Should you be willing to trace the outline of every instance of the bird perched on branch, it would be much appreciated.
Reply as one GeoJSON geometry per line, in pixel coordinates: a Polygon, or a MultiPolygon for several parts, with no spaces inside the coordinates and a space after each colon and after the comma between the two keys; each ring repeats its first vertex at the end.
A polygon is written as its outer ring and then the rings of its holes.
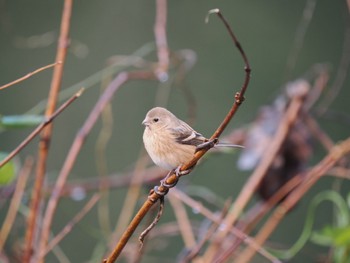
{"type": "Polygon", "coordinates": [[[186,123],[176,117],[176,116],[166,109],[161,107],[155,107],[148,112],[142,123],[145,127],[143,137],[143,141],[146,149],[151,158],[156,165],[167,170],[173,170],[190,161],[193,157],[196,151],[206,148],[217,147],[243,147],[239,145],[219,143],[217,139],[209,140],[197,132],[186,123]]]}

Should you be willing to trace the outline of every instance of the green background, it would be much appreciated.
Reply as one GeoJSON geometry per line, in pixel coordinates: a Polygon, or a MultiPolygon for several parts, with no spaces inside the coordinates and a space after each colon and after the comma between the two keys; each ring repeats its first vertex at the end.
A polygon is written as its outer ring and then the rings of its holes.
{"type": "MultiPolygon", "coordinates": [[[[341,58],[346,28],[349,27],[349,11],[345,1],[317,1],[315,11],[306,34],[303,45],[290,79],[285,78],[287,58],[294,46],[295,34],[301,19],[306,1],[272,0],[268,1],[252,0],[228,1],[177,1],[168,2],[168,22],[167,29],[168,43],[171,50],[192,49],[197,55],[197,62],[186,78],[186,84],[196,96],[196,116],[195,129],[209,137],[232,104],[234,92],[238,91],[244,78],[244,64],[222,24],[216,17],[212,16],[208,25],[203,22],[208,10],[219,7],[232,26],[249,58],[252,69],[252,78],[246,96],[246,100],[228,129],[239,127],[253,120],[257,110],[263,105],[271,102],[280,92],[286,81],[300,77],[317,63],[327,63],[330,67],[330,85],[334,80],[341,58]]],[[[155,16],[155,1],[108,0],[80,0],[74,2],[71,26],[71,50],[68,54],[63,76],[62,89],[66,89],[105,67],[108,59],[115,55],[129,55],[147,43],[154,41],[153,28],[155,16]]],[[[39,67],[54,62],[63,1],[46,1],[2,0],[0,6],[0,85],[7,83],[39,67]],[[33,36],[41,36],[48,32],[48,45],[30,48],[22,42],[33,36]]],[[[107,164],[111,173],[128,171],[137,158],[142,147],[142,121],[146,112],[153,107],[157,90],[161,88],[158,82],[129,82],[113,98],[114,130],[107,149],[107,164]]],[[[100,91],[100,83],[88,90],[55,121],[48,165],[48,181],[54,181],[76,134],[98,98],[100,91]]],[[[250,174],[237,171],[235,162],[237,155],[222,155],[209,159],[184,180],[184,184],[206,186],[221,198],[236,197],[250,174]]],[[[23,114],[48,96],[52,71],[48,70],[19,84],[0,92],[0,114],[5,115],[23,114]]],[[[96,208],[62,242],[62,249],[72,262],[84,262],[91,258],[95,246],[102,238],[96,216],[96,208]]],[[[300,234],[308,204],[314,193],[329,188],[334,179],[325,178],[313,188],[283,222],[271,238],[276,241],[287,245],[293,243],[300,234]]],[[[100,126],[99,122],[90,135],[69,178],[71,180],[96,176],[95,145],[100,126]]],[[[58,231],[84,204],[67,198],[62,200],[54,220],[53,231],[58,231]]],[[[320,119],[320,125],[335,142],[349,136],[349,124],[335,119],[320,119]]],[[[0,150],[9,152],[18,145],[32,129],[4,131],[0,135],[0,150]]],[[[179,117],[186,119],[187,104],[180,90],[172,89],[167,107],[179,117]]],[[[350,80],[347,76],[340,94],[332,105],[330,109],[349,114],[350,80]]],[[[113,190],[111,197],[111,223],[116,221],[125,193],[124,189],[113,190]]],[[[318,210],[316,229],[331,220],[330,205],[318,210]]],[[[311,259],[319,248],[310,244],[305,251],[294,262],[311,259]]],[[[166,250],[165,258],[171,262],[183,245],[178,237],[175,248],[166,250]]],[[[37,138],[19,156],[23,157],[28,154],[37,155],[37,138]]],[[[317,146],[313,159],[314,163],[326,153],[321,147],[317,146]]],[[[168,205],[164,221],[171,219],[173,215],[168,205]]],[[[15,231],[18,238],[23,234],[19,226],[15,231]]],[[[342,189],[348,193],[349,182],[345,182],[342,189]]],[[[156,56],[154,52],[147,57],[155,61],[156,56]]],[[[1,207],[0,215],[2,219],[6,209],[1,207]]],[[[48,256],[49,262],[55,262],[55,257],[48,256]]],[[[155,262],[155,259],[146,259],[142,262],[155,262]]],[[[17,237],[12,236],[8,248],[17,237]]]]}

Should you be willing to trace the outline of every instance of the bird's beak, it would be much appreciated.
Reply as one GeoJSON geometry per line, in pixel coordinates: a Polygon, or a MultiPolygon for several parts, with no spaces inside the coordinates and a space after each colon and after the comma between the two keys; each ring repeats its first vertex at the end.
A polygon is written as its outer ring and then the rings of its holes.
{"type": "Polygon", "coordinates": [[[142,123],[144,126],[148,126],[149,123],[148,122],[146,118],[142,121],[142,123]]]}

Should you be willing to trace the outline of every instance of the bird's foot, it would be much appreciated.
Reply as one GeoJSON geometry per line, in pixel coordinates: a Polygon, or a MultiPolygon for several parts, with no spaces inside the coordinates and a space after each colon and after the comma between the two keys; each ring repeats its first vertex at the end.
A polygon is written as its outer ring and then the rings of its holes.
{"type": "Polygon", "coordinates": [[[201,150],[206,149],[208,150],[212,148],[218,143],[218,139],[216,138],[212,139],[211,139],[203,143],[198,145],[196,148],[195,152],[197,152],[201,150]]]}

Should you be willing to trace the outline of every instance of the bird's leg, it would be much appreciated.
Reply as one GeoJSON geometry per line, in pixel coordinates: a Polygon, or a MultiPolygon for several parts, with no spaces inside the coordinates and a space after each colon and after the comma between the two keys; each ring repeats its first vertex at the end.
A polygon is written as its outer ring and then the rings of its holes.
{"type": "Polygon", "coordinates": [[[185,170],[180,170],[181,166],[179,166],[166,176],[161,182],[162,185],[167,188],[171,188],[175,186],[176,185],[178,181],[181,176],[189,174],[192,170],[194,168],[192,168],[185,170]],[[174,182],[170,184],[166,183],[167,179],[174,173],[176,177],[174,182]]]}
{"type": "Polygon", "coordinates": [[[218,142],[218,138],[213,138],[215,139],[211,139],[205,142],[200,144],[196,147],[195,152],[197,152],[203,149],[207,149],[208,150],[214,147],[217,142],[218,142]]]}
{"type": "Polygon", "coordinates": [[[190,168],[186,170],[180,170],[181,166],[180,166],[176,168],[174,172],[175,172],[175,174],[178,178],[185,175],[189,174],[193,169],[193,167],[190,168]]]}

